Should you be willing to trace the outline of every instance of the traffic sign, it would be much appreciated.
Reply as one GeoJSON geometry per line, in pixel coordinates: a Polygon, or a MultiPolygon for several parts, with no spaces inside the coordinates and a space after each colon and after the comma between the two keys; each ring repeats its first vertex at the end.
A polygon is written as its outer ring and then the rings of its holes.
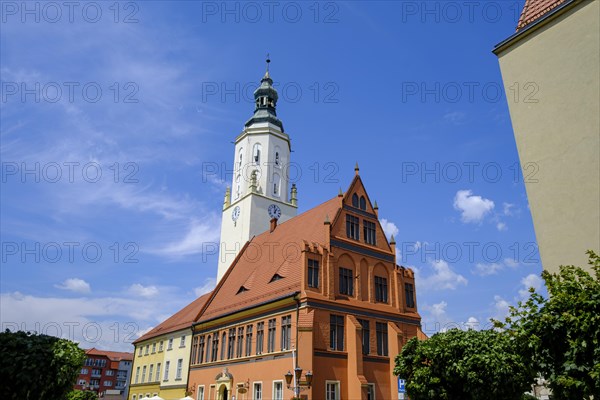
{"type": "Polygon", "coordinates": [[[405,380],[400,378],[398,378],[398,393],[404,393],[406,392],[405,387],[405,380]]]}

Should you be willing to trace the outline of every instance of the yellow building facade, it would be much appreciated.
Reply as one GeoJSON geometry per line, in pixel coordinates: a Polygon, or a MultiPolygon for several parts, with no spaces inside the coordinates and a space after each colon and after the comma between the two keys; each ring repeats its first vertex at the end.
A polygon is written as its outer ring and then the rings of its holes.
{"type": "Polygon", "coordinates": [[[552,272],[557,272],[559,265],[587,266],[586,250],[600,250],[600,51],[600,2],[596,0],[527,0],[515,34],[496,46],[494,53],[498,56],[525,184],[543,267],[552,272]]]}

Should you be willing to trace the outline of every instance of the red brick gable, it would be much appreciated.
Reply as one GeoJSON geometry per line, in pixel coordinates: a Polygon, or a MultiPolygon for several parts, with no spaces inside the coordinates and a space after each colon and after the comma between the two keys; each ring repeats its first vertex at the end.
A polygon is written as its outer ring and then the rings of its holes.
{"type": "Polygon", "coordinates": [[[518,31],[539,19],[552,10],[562,4],[568,0],[526,0],[524,7],[518,22],[516,30],[518,31]]]}

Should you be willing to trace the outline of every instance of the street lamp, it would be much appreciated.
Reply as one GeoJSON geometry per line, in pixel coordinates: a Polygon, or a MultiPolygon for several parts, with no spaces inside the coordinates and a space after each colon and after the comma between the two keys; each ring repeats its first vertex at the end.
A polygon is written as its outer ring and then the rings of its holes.
{"type": "Polygon", "coordinates": [[[299,398],[300,392],[303,390],[309,389],[312,384],[313,373],[309,371],[305,373],[305,381],[301,383],[301,378],[303,370],[298,366],[294,368],[294,373],[288,371],[284,376],[287,384],[287,388],[293,390],[295,398],[299,398]]]}

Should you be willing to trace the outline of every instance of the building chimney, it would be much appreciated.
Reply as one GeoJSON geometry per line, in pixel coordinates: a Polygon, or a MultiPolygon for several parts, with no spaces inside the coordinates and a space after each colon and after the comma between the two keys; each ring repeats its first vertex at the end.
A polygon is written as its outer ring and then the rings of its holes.
{"type": "Polygon", "coordinates": [[[270,232],[272,232],[276,229],[277,225],[277,218],[272,218],[270,221],[270,232]]]}

